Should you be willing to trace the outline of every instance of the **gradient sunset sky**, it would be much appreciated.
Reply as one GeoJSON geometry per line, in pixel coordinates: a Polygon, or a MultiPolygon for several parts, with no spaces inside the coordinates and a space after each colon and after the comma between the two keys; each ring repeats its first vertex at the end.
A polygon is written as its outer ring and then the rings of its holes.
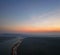
{"type": "Polygon", "coordinates": [[[43,32],[50,31],[48,32],[52,31],[50,32],[55,31],[60,31],[60,0],[0,0],[0,33],[11,32],[19,32],[17,33],[24,32],[43,32]]]}

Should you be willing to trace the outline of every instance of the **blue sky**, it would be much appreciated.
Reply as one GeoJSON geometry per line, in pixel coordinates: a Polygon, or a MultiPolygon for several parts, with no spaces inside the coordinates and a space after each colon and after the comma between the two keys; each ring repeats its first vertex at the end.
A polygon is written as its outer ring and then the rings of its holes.
{"type": "Polygon", "coordinates": [[[0,9],[1,7],[0,12],[0,21],[1,31],[7,31],[8,33],[7,29],[10,30],[8,29],[14,30],[12,29],[17,30],[19,28],[20,31],[22,27],[23,29],[27,27],[27,28],[30,27],[32,27],[30,29],[34,27],[34,28],[38,27],[38,28],[42,27],[40,28],[45,27],[56,27],[60,28],[60,20],[59,22],[60,18],[60,0],[0,0],[0,9]]]}

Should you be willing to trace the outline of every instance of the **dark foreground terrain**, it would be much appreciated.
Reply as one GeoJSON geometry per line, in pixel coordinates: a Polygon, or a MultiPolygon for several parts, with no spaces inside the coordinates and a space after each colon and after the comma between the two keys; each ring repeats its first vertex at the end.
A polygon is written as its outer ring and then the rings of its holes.
{"type": "Polygon", "coordinates": [[[0,35],[0,55],[56,55],[60,55],[60,35],[56,36],[58,35],[52,36],[54,35],[50,36],[46,36],[48,35],[44,36],[40,36],[42,35],[36,36],[31,36],[30,38],[30,35],[10,35],[12,34],[8,35],[4,34],[6,35],[0,35]],[[13,50],[13,49],[14,47],[14,51],[11,51],[13,50]],[[14,52],[14,54],[12,53],[14,52]],[[21,42],[21,43],[20,44],[20,42],[21,42]],[[16,44],[17,44],[17,45],[16,46],[16,44]]]}
{"type": "Polygon", "coordinates": [[[30,38],[25,38],[18,48],[17,49],[17,55],[60,55],[60,37],[28,37],[30,38]]]}

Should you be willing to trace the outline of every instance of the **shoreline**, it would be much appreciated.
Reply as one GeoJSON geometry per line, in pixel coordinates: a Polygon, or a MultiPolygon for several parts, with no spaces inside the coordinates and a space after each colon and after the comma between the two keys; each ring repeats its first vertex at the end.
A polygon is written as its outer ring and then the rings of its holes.
{"type": "Polygon", "coordinates": [[[16,42],[12,48],[12,52],[11,55],[17,55],[17,51],[16,53],[17,49],[17,47],[20,45],[23,40],[24,39],[20,39],[17,43],[16,42]]]}

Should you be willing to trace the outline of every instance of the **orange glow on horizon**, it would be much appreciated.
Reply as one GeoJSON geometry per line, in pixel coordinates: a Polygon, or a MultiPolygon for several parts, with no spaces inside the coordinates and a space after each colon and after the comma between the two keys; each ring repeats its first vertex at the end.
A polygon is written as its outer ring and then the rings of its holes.
{"type": "Polygon", "coordinates": [[[60,27],[17,27],[15,28],[5,28],[3,29],[9,31],[14,32],[60,32],[60,27]]]}
{"type": "Polygon", "coordinates": [[[60,31],[60,28],[28,28],[19,30],[17,31],[26,32],[56,32],[60,31]]]}

